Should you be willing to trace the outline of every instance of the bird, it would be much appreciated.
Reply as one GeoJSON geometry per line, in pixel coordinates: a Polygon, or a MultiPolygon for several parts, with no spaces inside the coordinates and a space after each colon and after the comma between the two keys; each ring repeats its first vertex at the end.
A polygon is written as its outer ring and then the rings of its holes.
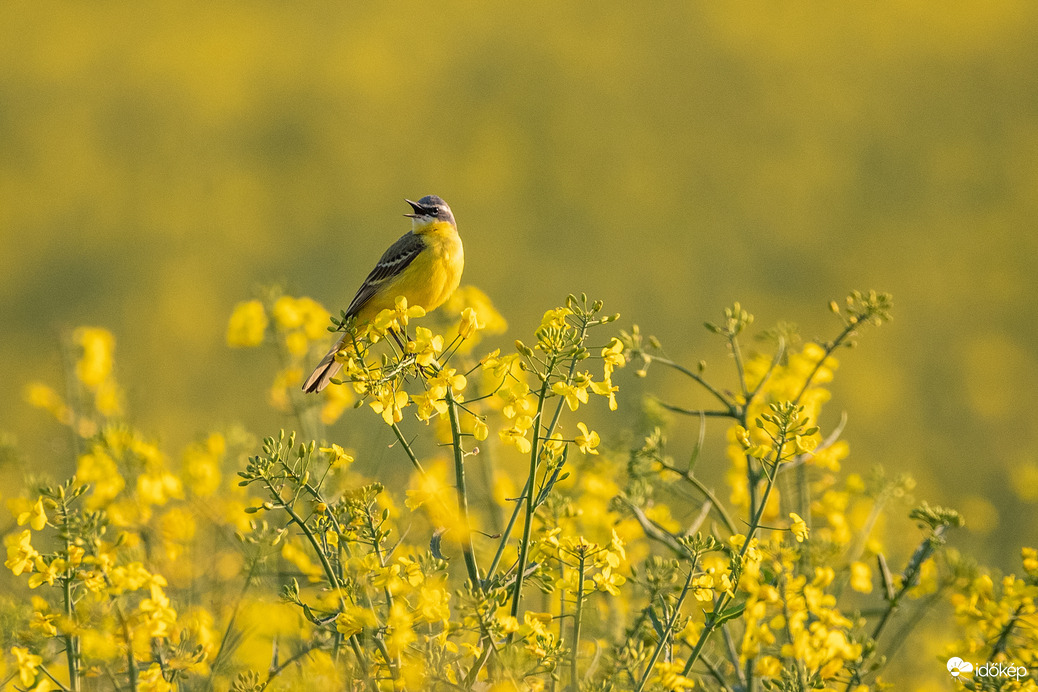
{"type": "MultiPolygon", "coordinates": [[[[452,209],[437,195],[427,195],[417,201],[405,200],[414,211],[403,215],[412,219],[412,228],[388,248],[368,275],[345,311],[345,319],[353,318],[354,328],[365,325],[384,309],[395,308],[396,297],[403,296],[409,305],[417,305],[429,312],[443,304],[459,285],[464,265],[464,250],[452,209]]],[[[334,357],[351,336],[347,331],[334,345],[303,384],[302,390],[309,393],[322,391],[343,366],[334,357]]]]}

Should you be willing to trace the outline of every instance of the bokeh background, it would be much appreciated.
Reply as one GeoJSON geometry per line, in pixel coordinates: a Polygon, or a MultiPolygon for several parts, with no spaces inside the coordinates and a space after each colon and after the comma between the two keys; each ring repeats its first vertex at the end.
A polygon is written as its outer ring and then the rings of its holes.
{"type": "MultiPolygon", "coordinates": [[[[757,315],[757,327],[793,320],[805,337],[832,335],[837,326],[825,305],[856,288],[893,292],[896,319],[842,356],[831,413],[849,412],[850,467],[863,471],[876,464],[917,476],[919,496],[961,509],[970,527],[954,541],[987,562],[1014,569],[1020,544],[1035,542],[1038,493],[1038,314],[1034,268],[1038,254],[1038,8],[1033,2],[733,3],[424,3],[140,2],[44,3],[11,0],[0,4],[0,422],[8,469],[70,468],[62,430],[23,403],[23,387],[33,378],[61,386],[60,334],[80,323],[111,328],[131,413],[143,429],[175,449],[207,430],[238,422],[263,435],[286,423],[264,403],[276,361],[271,353],[229,350],[223,338],[232,306],[273,281],[336,310],[344,306],[382,249],[407,229],[403,199],[436,192],[453,205],[467,247],[466,281],[486,291],[513,326],[508,339],[530,334],[545,309],[582,290],[661,339],[672,357],[726,372],[725,354],[700,325],[737,299],[757,315]]],[[[638,418],[638,392],[664,385],[627,382],[619,428],[638,418]]],[[[694,426],[679,420],[674,448],[690,449],[694,426]]],[[[331,435],[348,440],[358,417],[348,418],[331,435]]],[[[673,386],[665,396],[690,405],[696,398],[673,386]]]]}

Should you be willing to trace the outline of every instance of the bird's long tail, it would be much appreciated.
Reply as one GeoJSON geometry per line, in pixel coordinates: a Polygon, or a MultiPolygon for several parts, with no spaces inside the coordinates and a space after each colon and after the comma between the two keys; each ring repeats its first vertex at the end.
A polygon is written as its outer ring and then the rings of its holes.
{"type": "Polygon", "coordinates": [[[319,392],[326,388],[332,379],[342,369],[342,363],[335,360],[335,355],[342,346],[341,338],[329,351],[303,385],[302,390],[308,393],[319,392]]]}

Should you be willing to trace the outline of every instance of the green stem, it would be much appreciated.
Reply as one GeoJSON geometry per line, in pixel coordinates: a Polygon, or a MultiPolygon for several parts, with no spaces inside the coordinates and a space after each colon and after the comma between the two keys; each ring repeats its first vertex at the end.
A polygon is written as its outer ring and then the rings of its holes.
{"type": "MultiPolygon", "coordinates": [[[[298,525],[317,554],[330,584],[337,594],[342,608],[346,608],[345,600],[335,571],[328,560],[318,541],[311,530],[293,508],[285,504],[281,504],[294,522],[298,525]]],[[[351,638],[351,645],[362,670],[366,675],[367,669],[367,663],[354,634],[351,638]]],[[[268,490],[276,500],[280,497],[272,485],[267,481],[268,490]]],[[[391,666],[390,669],[395,678],[396,673],[391,666]]]]}
{"type": "MultiPolygon", "coordinates": [[[[331,586],[336,592],[340,592],[340,583],[334,570],[316,537],[304,521],[292,507],[286,504],[280,505],[289,515],[293,522],[298,525],[312,546],[320,561],[331,586]]],[[[268,488],[275,498],[279,497],[273,487],[268,482],[268,488]]],[[[339,598],[345,608],[341,592],[339,598]]]]}
{"type": "Polygon", "coordinates": [[[729,410],[734,417],[735,413],[735,406],[718,390],[707,382],[702,376],[667,358],[655,355],[651,357],[653,361],[659,362],[689,377],[706,389],[709,392],[729,410]]]}
{"type": "Polygon", "coordinates": [[[690,483],[705,496],[715,510],[727,529],[732,534],[737,533],[734,522],[722,504],[717,499],[713,492],[706,487],[700,480],[690,473],[679,469],[664,462],[660,462],[662,468],[678,475],[690,483]]]}
{"type": "Polygon", "coordinates": [[[128,680],[130,689],[136,691],[138,682],[138,669],[133,650],[133,640],[132,631],[128,622],[121,608],[116,604],[118,615],[122,623],[125,637],[127,642],[127,662],[128,680]]]}
{"type": "MultiPolygon", "coordinates": [[[[516,505],[505,529],[493,560],[488,570],[487,579],[491,578],[496,571],[505,547],[520,513],[524,506],[521,500],[530,497],[536,497],[534,493],[535,476],[533,472],[528,478],[519,502],[516,505]]],[[[560,400],[544,435],[545,439],[550,438],[554,431],[560,417],[564,401],[560,400]]],[[[538,410],[534,430],[539,432],[543,403],[546,396],[547,380],[546,375],[538,400],[538,410]]],[[[571,383],[576,366],[576,360],[572,359],[570,364],[566,380],[567,384],[571,383]]],[[[549,362],[545,372],[549,373],[554,369],[556,362],[554,358],[549,362]]],[[[535,447],[540,438],[535,434],[533,443],[535,447]]],[[[586,325],[580,336],[582,341],[586,331],[586,325]]],[[[536,448],[532,452],[536,453],[536,448]]]]}
{"type": "MultiPolygon", "coordinates": [[[[61,683],[44,665],[40,665],[39,668],[57,687],[61,692],[72,692],[63,685],[61,683]]],[[[17,671],[16,671],[0,682],[0,689],[7,689],[7,684],[13,680],[17,675],[17,671]]]]}
{"type": "Polygon", "coordinates": [[[315,641],[310,643],[304,647],[298,652],[281,663],[275,668],[269,671],[267,678],[258,689],[258,692],[264,692],[273,680],[277,676],[296,661],[308,655],[311,651],[319,646],[319,643],[315,641]]]}
{"type": "MultiPolygon", "coordinates": [[[[707,640],[718,625],[718,617],[726,608],[733,598],[726,592],[721,597],[715,607],[712,615],[705,625],[689,657],[683,670],[683,674],[687,676],[698,659],[707,640]]],[[[741,563],[749,549],[759,527],[763,515],[775,483],[777,473],[766,474],[768,480],[759,505],[751,523],[744,542],[738,556],[741,563]]],[[[776,459],[781,459],[785,438],[776,447],[776,459]]],[[[738,581],[733,586],[733,591],[738,585],[738,581]]]]}
{"type": "Polygon", "coordinates": [[[474,589],[482,591],[478,567],[475,559],[469,515],[464,465],[464,451],[462,447],[462,435],[458,418],[457,405],[452,388],[448,386],[446,395],[454,455],[456,483],[458,498],[458,510],[464,534],[461,538],[461,542],[468,575],[474,589]]]}
{"type": "MultiPolygon", "coordinates": [[[[902,584],[898,592],[888,599],[888,605],[874,629],[871,636],[874,643],[878,642],[879,637],[895,612],[900,609],[901,601],[910,589],[915,586],[919,578],[923,564],[936,550],[943,540],[943,535],[947,529],[947,525],[939,525],[933,531],[932,535],[923,540],[912,556],[903,574],[902,584]]],[[[861,681],[862,674],[860,669],[849,679],[845,689],[849,691],[861,681]]]]}
{"type": "Polygon", "coordinates": [[[688,593],[696,566],[697,560],[693,558],[686,581],[674,607],[673,612],[651,656],[644,672],[634,692],[642,692],[649,679],[651,673],[668,642],[680,613],[680,608],[688,593]]]}
{"type": "Polygon", "coordinates": [[[391,427],[394,432],[396,437],[403,447],[409,459],[418,472],[424,476],[426,472],[414,453],[410,445],[403,436],[402,432],[397,423],[393,423],[391,427]]]}
{"type": "MultiPolygon", "coordinates": [[[[70,689],[74,692],[80,692],[80,677],[79,673],[80,661],[79,638],[71,633],[64,634],[70,689]]],[[[70,624],[74,624],[76,620],[73,606],[72,589],[72,569],[69,565],[62,581],[65,614],[70,624]]],[[[65,537],[65,555],[69,557],[72,544],[68,534],[70,534],[68,509],[64,494],[62,494],[61,510],[61,523],[65,537]]],[[[132,660],[132,641],[128,640],[128,647],[132,660]]]]}
{"type": "Polygon", "coordinates": [[[570,667],[571,689],[575,692],[579,689],[578,680],[578,652],[580,639],[584,593],[584,585],[586,557],[583,553],[579,556],[578,569],[578,582],[573,629],[570,667]]]}
{"type": "Polygon", "coordinates": [[[487,571],[487,580],[491,579],[496,572],[498,566],[509,538],[520,513],[523,507],[522,500],[530,491],[532,478],[528,478],[523,491],[515,505],[511,516],[503,532],[497,549],[494,557],[487,571]]]}
{"type": "MultiPolygon", "coordinates": [[[[535,497],[534,490],[540,446],[540,431],[543,408],[548,389],[548,380],[545,376],[538,398],[537,412],[534,417],[533,427],[534,433],[531,447],[529,473],[527,488],[525,495],[525,514],[522,540],[520,544],[515,584],[513,593],[510,613],[512,617],[518,618],[525,570],[529,552],[529,544],[531,536],[535,509],[534,505],[535,497]]],[[[509,644],[514,640],[514,632],[508,635],[509,644]]]]}
{"type": "Polygon", "coordinates": [[[747,406],[749,402],[749,392],[745,377],[745,372],[743,360],[737,337],[733,335],[728,339],[735,363],[738,378],[744,401],[745,401],[747,406]]]}

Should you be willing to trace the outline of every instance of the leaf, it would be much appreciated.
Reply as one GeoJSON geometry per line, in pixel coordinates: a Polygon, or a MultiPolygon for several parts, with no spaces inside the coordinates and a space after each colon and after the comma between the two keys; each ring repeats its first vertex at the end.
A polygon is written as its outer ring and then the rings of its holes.
{"type": "Polygon", "coordinates": [[[730,605],[720,612],[715,614],[713,621],[715,625],[720,625],[728,621],[739,617],[744,612],[746,605],[745,601],[739,603],[730,605]]]}

